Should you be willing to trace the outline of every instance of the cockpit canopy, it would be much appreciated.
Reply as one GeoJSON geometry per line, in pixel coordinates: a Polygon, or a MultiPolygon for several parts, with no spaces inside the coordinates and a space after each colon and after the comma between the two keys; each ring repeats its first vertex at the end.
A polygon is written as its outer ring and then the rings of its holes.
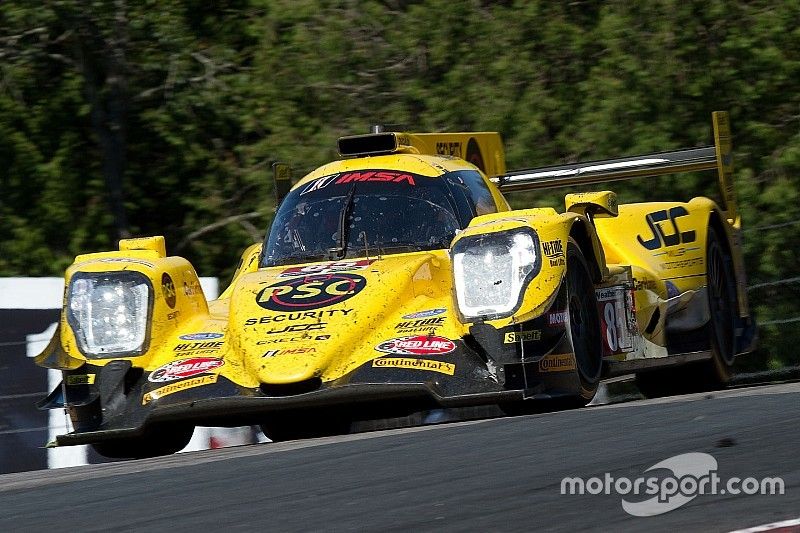
{"type": "Polygon", "coordinates": [[[467,170],[448,172],[434,178],[395,169],[367,169],[324,176],[295,188],[281,203],[265,243],[261,267],[424,250],[447,249],[458,231],[466,227],[474,216],[498,210],[482,175],[478,171],[467,170]]]}

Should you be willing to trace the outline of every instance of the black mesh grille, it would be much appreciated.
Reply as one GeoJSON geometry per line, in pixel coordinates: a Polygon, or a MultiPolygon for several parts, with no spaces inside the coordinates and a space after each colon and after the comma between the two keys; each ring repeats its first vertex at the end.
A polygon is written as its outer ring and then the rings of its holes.
{"type": "Polygon", "coordinates": [[[318,390],[321,386],[322,382],[320,378],[316,377],[310,379],[298,382],[286,384],[262,384],[260,388],[263,393],[269,396],[289,396],[311,392],[318,390]]]}
{"type": "Polygon", "coordinates": [[[397,148],[397,141],[394,133],[379,133],[374,134],[343,137],[338,140],[338,149],[341,156],[356,156],[393,153],[397,148]]]}

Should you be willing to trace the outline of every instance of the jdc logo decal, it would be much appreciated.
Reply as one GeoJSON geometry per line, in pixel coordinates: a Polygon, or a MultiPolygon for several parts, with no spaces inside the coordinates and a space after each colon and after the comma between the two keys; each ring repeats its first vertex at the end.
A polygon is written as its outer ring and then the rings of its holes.
{"type": "Polygon", "coordinates": [[[299,332],[306,331],[323,330],[327,327],[327,323],[322,322],[318,323],[300,324],[290,325],[277,329],[273,329],[267,332],[267,334],[278,334],[299,332]]]}
{"type": "Polygon", "coordinates": [[[692,230],[681,232],[678,227],[677,219],[689,214],[687,210],[681,206],[677,206],[667,210],[660,210],[646,215],[645,219],[653,235],[650,239],[644,240],[642,236],[637,236],[638,242],[648,250],[654,250],[666,246],[671,246],[693,242],[696,240],[696,232],[692,230]],[[660,223],[668,220],[671,222],[672,230],[670,233],[666,233],[660,223]]]}
{"type": "Polygon", "coordinates": [[[259,292],[256,298],[258,305],[263,308],[275,311],[293,311],[322,308],[342,302],[354,296],[366,286],[366,279],[356,274],[336,273],[325,275],[304,277],[280,282],[266,287],[259,292]]]}

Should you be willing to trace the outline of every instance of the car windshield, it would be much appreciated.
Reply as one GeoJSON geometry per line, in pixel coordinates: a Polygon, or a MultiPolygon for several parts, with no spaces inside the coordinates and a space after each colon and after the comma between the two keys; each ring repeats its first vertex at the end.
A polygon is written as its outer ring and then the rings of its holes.
{"type": "Polygon", "coordinates": [[[377,170],[338,174],[317,179],[292,191],[280,205],[265,243],[261,266],[272,266],[313,261],[422,250],[447,249],[460,226],[446,182],[441,179],[394,171],[377,170]]]}

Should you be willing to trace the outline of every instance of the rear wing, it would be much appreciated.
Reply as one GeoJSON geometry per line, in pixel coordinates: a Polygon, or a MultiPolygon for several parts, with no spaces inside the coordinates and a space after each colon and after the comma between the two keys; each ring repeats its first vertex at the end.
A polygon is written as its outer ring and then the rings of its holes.
{"type": "Polygon", "coordinates": [[[660,176],[669,174],[702,171],[717,170],[719,185],[726,217],[733,223],[738,219],[738,210],[733,185],[732,147],[728,112],[717,111],[712,114],[715,146],[654,153],[639,156],[520,170],[493,177],[492,181],[504,192],[545,189],[567,186],[588,185],[603,182],[660,176]]]}

